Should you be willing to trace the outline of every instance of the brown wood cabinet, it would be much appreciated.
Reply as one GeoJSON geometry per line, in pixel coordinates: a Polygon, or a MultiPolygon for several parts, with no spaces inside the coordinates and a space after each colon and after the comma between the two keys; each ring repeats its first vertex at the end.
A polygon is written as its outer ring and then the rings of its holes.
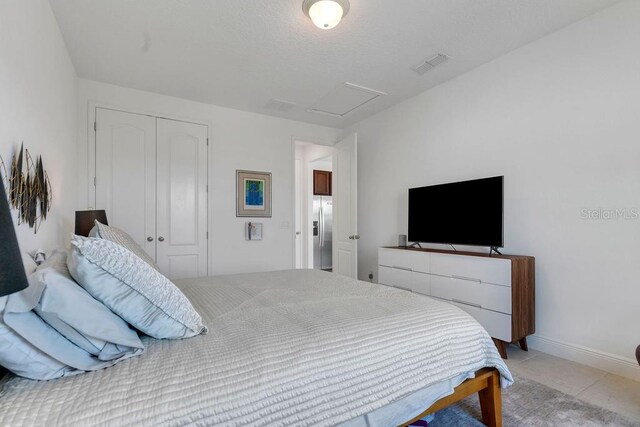
{"type": "Polygon", "coordinates": [[[313,195],[332,196],[332,172],[328,171],[318,170],[313,170],[313,195]]]}

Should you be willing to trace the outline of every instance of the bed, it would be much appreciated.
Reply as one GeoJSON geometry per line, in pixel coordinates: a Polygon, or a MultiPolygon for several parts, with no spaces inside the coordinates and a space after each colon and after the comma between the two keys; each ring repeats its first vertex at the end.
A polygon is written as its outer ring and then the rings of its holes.
{"type": "Polygon", "coordinates": [[[111,368],[45,382],[29,380],[9,375],[3,380],[0,391],[0,425],[168,425],[219,425],[376,426],[401,425],[434,411],[468,394],[480,392],[485,422],[499,426],[499,386],[508,387],[514,380],[488,335],[473,318],[452,305],[405,291],[315,270],[289,270],[274,272],[211,277],[176,281],[210,328],[208,334],[182,340],[157,340],[143,336],[146,353],[122,362],[111,368]]]}

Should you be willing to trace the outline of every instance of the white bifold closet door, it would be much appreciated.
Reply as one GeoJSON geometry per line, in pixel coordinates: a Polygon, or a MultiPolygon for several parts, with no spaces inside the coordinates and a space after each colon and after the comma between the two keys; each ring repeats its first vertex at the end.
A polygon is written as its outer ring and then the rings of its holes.
{"type": "Polygon", "coordinates": [[[170,278],[198,277],[207,276],[207,126],[157,118],[157,209],[156,213],[157,229],[157,265],[170,278]]]}
{"type": "Polygon", "coordinates": [[[157,263],[161,271],[171,279],[207,276],[207,126],[106,109],[96,108],[95,186],[96,208],[106,210],[109,224],[122,229],[131,235],[157,263]]]}

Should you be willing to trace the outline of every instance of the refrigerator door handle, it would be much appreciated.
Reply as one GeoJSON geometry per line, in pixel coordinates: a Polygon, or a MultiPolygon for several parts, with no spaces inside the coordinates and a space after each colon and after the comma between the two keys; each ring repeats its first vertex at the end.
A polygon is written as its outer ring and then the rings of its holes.
{"type": "Polygon", "coordinates": [[[319,244],[321,248],[324,246],[324,216],[322,202],[320,205],[320,217],[319,226],[320,224],[319,233],[319,244]]]}

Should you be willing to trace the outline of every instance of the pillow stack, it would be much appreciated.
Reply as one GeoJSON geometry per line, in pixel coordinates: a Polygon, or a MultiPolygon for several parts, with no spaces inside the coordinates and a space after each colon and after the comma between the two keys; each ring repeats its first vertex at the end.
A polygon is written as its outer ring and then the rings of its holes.
{"type": "Polygon", "coordinates": [[[73,236],[71,253],[56,251],[29,276],[29,285],[27,289],[0,299],[0,364],[18,375],[37,380],[47,380],[108,367],[128,358],[143,354],[144,347],[133,327],[154,338],[173,339],[192,337],[207,331],[199,315],[189,301],[175,285],[160,273],[153,261],[129,235],[120,230],[97,223],[97,239],[73,236]]]}

